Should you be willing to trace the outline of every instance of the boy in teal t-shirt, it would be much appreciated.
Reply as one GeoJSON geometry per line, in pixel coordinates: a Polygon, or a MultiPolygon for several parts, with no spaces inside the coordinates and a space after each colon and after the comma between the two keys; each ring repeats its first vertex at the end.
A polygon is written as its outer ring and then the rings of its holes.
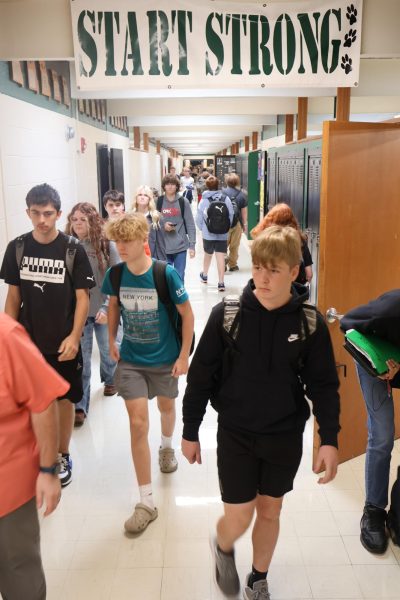
{"type": "Polygon", "coordinates": [[[182,346],[178,341],[165,306],[158,297],[153,275],[153,261],[145,252],[148,235],[147,219],[139,213],[128,213],[106,224],[106,233],[108,238],[115,241],[120,257],[124,261],[118,298],[110,280],[110,270],[106,274],[102,288],[103,293],[110,295],[108,317],[110,348],[110,357],[119,362],[114,379],[118,392],[124,399],[130,422],[132,456],[139,488],[140,501],[135,507],[133,514],[125,523],[126,532],[137,533],[143,531],[158,515],[152,496],[150,451],[147,437],[149,427],[148,400],[156,396],[161,416],[162,441],[159,451],[159,464],[162,472],[167,473],[175,471],[178,465],[172,445],[172,439],[175,423],[175,399],[178,394],[178,376],[187,373],[190,348],[193,336],[194,319],[187,293],[177,272],[170,266],[166,266],[166,277],[170,297],[182,319],[182,346]],[[116,342],[116,338],[121,309],[123,323],[123,340],[119,350],[116,342]]]}

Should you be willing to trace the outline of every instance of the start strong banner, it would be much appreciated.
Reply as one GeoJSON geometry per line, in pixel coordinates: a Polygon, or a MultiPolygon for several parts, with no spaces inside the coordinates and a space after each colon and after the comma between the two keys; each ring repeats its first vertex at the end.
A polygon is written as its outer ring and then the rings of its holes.
{"type": "Polygon", "coordinates": [[[311,87],[350,87],[358,85],[361,39],[362,1],[320,0],[289,2],[245,2],[237,3],[218,0],[71,0],[72,21],[77,85],[80,90],[96,90],[142,88],[164,88],[311,87]]]}

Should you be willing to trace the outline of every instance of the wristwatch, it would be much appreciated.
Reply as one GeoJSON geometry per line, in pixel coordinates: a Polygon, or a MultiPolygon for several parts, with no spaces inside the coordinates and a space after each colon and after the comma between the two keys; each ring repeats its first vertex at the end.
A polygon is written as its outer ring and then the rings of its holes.
{"type": "Polygon", "coordinates": [[[58,475],[60,472],[60,464],[58,461],[49,467],[40,466],[39,468],[39,472],[48,474],[53,475],[58,475]]]}

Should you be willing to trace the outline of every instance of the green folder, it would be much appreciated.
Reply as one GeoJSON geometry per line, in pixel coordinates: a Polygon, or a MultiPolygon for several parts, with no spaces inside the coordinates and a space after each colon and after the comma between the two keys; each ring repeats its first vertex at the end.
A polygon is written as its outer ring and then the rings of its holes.
{"type": "Polygon", "coordinates": [[[388,371],[388,367],[386,361],[390,359],[400,362],[400,348],[389,342],[380,338],[374,334],[362,334],[354,329],[350,329],[345,333],[345,337],[348,343],[355,347],[357,351],[366,357],[378,374],[382,374],[388,371]]]}

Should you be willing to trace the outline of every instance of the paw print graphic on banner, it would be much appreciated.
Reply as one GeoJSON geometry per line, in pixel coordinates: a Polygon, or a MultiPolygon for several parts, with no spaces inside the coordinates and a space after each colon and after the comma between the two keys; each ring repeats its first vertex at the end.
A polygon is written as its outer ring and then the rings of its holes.
{"type": "Polygon", "coordinates": [[[350,29],[348,33],[345,34],[344,42],[344,46],[350,48],[352,44],[356,41],[357,35],[357,31],[352,29],[350,29]]]}
{"type": "Polygon", "coordinates": [[[355,9],[354,4],[349,5],[347,8],[346,16],[349,21],[350,25],[350,26],[357,22],[357,16],[358,12],[356,8],[355,9]]]}
{"type": "Polygon", "coordinates": [[[348,74],[352,71],[352,59],[347,55],[349,54],[345,54],[345,55],[341,60],[341,68],[344,69],[345,73],[348,74]]]}

